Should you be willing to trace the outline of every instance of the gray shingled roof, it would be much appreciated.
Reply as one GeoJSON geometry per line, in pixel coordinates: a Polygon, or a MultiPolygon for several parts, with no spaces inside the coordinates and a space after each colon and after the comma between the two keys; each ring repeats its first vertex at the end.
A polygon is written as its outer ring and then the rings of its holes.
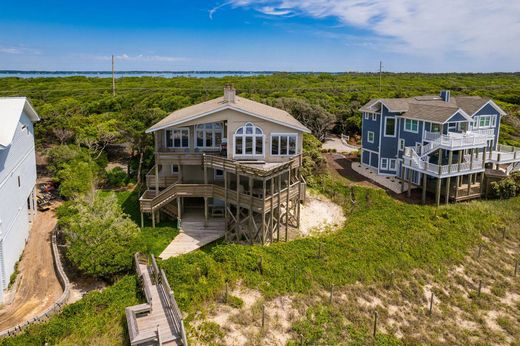
{"type": "MultiPolygon", "coordinates": [[[[449,102],[445,102],[438,96],[433,96],[428,95],[409,98],[377,99],[372,99],[359,110],[365,112],[372,112],[378,110],[378,103],[380,102],[386,106],[391,112],[401,113],[404,118],[423,120],[434,122],[443,123],[453,116],[457,111],[462,110],[464,115],[471,116],[487,103],[492,102],[490,98],[483,98],[479,96],[465,96],[451,97],[449,102]]],[[[493,103],[491,104],[499,110],[502,115],[506,113],[493,103]]]]}
{"type": "Polygon", "coordinates": [[[168,127],[178,125],[225,109],[231,109],[264,119],[282,125],[304,132],[310,133],[311,131],[286,111],[244,98],[235,95],[235,102],[227,102],[221,97],[180,109],[175,111],[154,125],[145,132],[150,133],[168,127]]]}

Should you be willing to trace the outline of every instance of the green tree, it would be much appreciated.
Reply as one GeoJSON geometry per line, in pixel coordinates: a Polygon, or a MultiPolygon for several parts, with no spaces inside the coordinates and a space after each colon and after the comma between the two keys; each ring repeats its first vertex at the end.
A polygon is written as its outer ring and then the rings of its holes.
{"type": "Polygon", "coordinates": [[[100,194],[89,195],[77,199],[72,203],[67,204],[59,210],[60,223],[65,235],[67,242],[66,256],[74,265],[86,275],[108,279],[113,279],[115,275],[122,273],[130,269],[132,264],[133,253],[138,249],[139,229],[135,223],[123,213],[114,193],[104,196],[100,194]]]}

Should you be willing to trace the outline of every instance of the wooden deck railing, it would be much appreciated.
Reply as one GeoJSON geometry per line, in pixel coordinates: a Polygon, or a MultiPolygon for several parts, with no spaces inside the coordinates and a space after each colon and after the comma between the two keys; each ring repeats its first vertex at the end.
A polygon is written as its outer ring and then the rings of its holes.
{"type": "MultiPolygon", "coordinates": [[[[140,199],[140,207],[142,212],[152,212],[176,199],[178,197],[208,197],[217,198],[223,200],[226,198],[226,191],[224,187],[216,184],[174,184],[163,190],[156,196],[154,190],[146,190],[140,199]]],[[[278,195],[274,193],[274,196],[268,195],[264,198],[258,197],[247,192],[240,192],[238,199],[236,190],[228,189],[227,198],[228,202],[235,205],[239,202],[240,206],[246,208],[252,206],[253,210],[259,212],[262,210],[269,211],[271,206],[271,198],[274,198],[273,203],[273,207],[277,207],[278,199],[278,195]]],[[[298,185],[302,183],[298,181],[291,184],[289,191],[289,198],[295,198],[300,192],[298,185]]],[[[284,201],[287,196],[287,187],[280,191],[280,200],[284,201]]],[[[306,191],[302,189],[303,195],[306,191]]]]}

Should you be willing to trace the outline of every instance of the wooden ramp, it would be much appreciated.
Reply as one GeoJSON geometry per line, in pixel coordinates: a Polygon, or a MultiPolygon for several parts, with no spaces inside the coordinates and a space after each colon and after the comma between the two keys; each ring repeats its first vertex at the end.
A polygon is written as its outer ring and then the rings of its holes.
{"type": "Polygon", "coordinates": [[[178,345],[187,346],[186,335],[181,313],[178,307],[164,272],[158,268],[156,261],[152,255],[152,264],[148,266],[147,259],[136,253],[135,258],[136,270],[142,286],[146,299],[147,303],[129,307],[125,309],[128,327],[129,337],[131,345],[178,345]]]}
{"type": "Polygon", "coordinates": [[[203,211],[194,210],[190,210],[183,216],[181,223],[181,229],[180,233],[166,248],[159,256],[163,260],[191,252],[221,238],[225,235],[225,220],[222,218],[209,218],[207,226],[204,228],[204,218],[203,211]]]}

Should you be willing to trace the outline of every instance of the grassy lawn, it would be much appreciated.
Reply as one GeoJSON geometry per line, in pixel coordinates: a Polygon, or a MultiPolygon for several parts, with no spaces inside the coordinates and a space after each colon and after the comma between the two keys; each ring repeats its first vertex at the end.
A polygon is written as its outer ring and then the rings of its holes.
{"type": "MultiPolygon", "coordinates": [[[[237,284],[259,291],[266,300],[288,294],[313,298],[333,285],[339,289],[353,284],[362,286],[379,285],[385,287],[409,278],[418,270],[429,273],[440,282],[447,277],[450,267],[461,263],[466,255],[486,238],[495,238],[503,227],[518,232],[509,226],[520,224],[520,203],[518,198],[504,201],[481,201],[437,207],[406,204],[389,197],[384,191],[350,185],[347,180],[324,177],[319,185],[319,190],[344,207],[347,218],[345,226],[337,232],[263,247],[232,244],[218,244],[207,249],[164,261],[160,264],[166,271],[181,309],[186,312],[189,331],[193,333],[193,327],[189,325],[196,314],[204,313],[210,304],[221,298],[227,281],[231,287],[237,284]]],[[[44,341],[67,344],[92,344],[92,339],[111,344],[124,342],[124,306],[137,302],[134,278],[128,277],[103,292],[90,294],[83,300],[66,308],[64,312],[52,318],[50,322],[32,327],[20,336],[4,340],[3,344],[40,344],[44,341]],[[77,328],[70,328],[81,318],[84,324],[77,328]],[[101,307],[91,302],[97,299],[106,303],[101,307]],[[127,291],[121,293],[120,286],[126,287],[127,291]],[[97,308],[103,317],[98,319],[97,308]]],[[[298,343],[297,333],[305,335],[305,339],[312,344],[326,344],[342,340],[346,343],[363,344],[370,340],[370,331],[365,322],[347,322],[341,309],[317,303],[309,307],[303,318],[291,327],[295,335],[294,344],[298,343]]],[[[177,231],[165,225],[155,229],[143,228],[144,236],[152,252],[157,253],[177,231]]],[[[124,192],[117,194],[124,208],[135,220],[139,218],[136,193],[124,192]]],[[[395,344],[399,341],[390,334],[379,333],[375,344],[395,344]]]]}

